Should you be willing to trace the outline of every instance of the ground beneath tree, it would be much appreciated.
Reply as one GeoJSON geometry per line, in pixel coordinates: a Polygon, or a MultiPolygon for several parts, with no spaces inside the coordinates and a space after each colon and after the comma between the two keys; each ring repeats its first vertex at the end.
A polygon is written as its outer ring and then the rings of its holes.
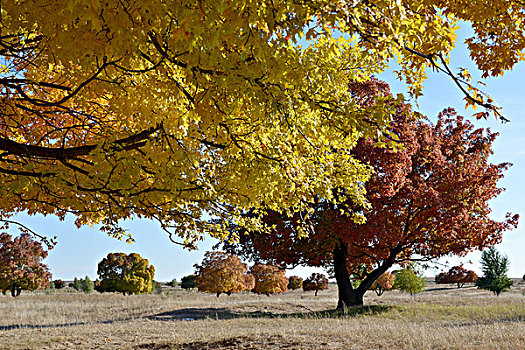
{"type": "Polygon", "coordinates": [[[313,349],[319,346],[326,346],[330,344],[324,343],[319,344],[315,343],[309,343],[302,341],[295,341],[287,339],[282,336],[271,336],[259,338],[241,337],[243,336],[214,342],[196,342],[177,345],[169,344],[144,344],[134,347],[134,349],[139,350],[195,350],[210,349],[231,350],[280,349],[298,350],[301,349],[313,349]]]}
{"type": "Polygon", "coordinates": [[[271,349],[319,350],[330,349],[447,349],[467,350],[525,349],[525,284],[516,282],[510,291],[498,297],[470,286],[460,289],[447,285],[429,284],[426,291],[414,297],[394,291],[378,297],[373,292],[366,295],[364,308],[350,310],[343,314],[333,309],[338,298],[335,286],[315,297],[312,292],[292,291],[270,297],[244,293],[217,298],[213,295],[170,288],[166,288],[161,295],[123,296],[119,294],[85,294],[66,290],[49,294],[25,293],[16,298],[0,295],[0,350],[83,349],[173,350],[212,349],[224,350],[271,349]]]}

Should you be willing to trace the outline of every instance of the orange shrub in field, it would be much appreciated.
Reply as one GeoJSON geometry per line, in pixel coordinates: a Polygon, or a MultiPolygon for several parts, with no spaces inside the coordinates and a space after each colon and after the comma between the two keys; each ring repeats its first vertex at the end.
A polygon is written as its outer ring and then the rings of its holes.
{"type": "Polygon", "coordinates": [[[252,289],[254,285],[253,277],[246,274],[247,268],[237,256],[227,254],[223,252],[213,251],[208,251],[205,255],[201,265],[195,265],[196,271],[196,281],[198,290],[203,292],[216,293],[217,297],[222,293],[229,294],[252,289]]]}
{"type": "Polygon", "coordinates": [[[383,291],[391,290],[393,287],[395,279],[395,277],[392,273],[388,272],[385,272],[373,283],[370,289],[375,291],[378,296],[380,296],[385,292],[383,291]]]}
{"type": "Polygon", "coordinates": [[[315,291],[315,292],[316,297],[319,290],[324,290],[328,289],[328,280],[324,274],[318,273],[312,273],[312,275],[303,282],[303,290],[306,291],[315,291]]]}
{"type": "Polygon", "coordinates": [[[285,277],[285,272],[277,267],[272,265],[268,265],[256,264],[251,269],[251,274],[253,275],[255,282],[255,286],[252,291],[259,294],[279,294],[285,292],[289,283],[288,278],[285,277]]]}

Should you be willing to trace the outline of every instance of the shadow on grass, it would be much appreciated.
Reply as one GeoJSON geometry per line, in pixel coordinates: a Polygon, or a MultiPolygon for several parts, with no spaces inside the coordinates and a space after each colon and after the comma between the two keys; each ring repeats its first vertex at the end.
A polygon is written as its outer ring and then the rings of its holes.
{"type": "MultiPolygon", "coordinates": [[[[426,292],[439,291],[444,291],[457,290],[459,289],[455,286],[453,287],[439,287],[427,288],[422,292],[426,292]]],[[[465,288],[462,289],[466,289],[466,286],[465,288]]]]}
{"type": "Polygon", "coordinates": [[[141,318],[143,318],[139,316],[137,317],[129,317],[106,320],[79,322],[62,323],[46,324],[20,324],[4,325],[0,325],[0,331],[7,331],[17,329],[40,329],[55,328],[68,327],[89,325],[102,324],[111,324],[117,322],[123,322],[141,318]]]}
{"type": "Polygon", "coordinates": [[[354,317],[362,315],[376,315],[387,312],[398,307],[394,306],[380,305],[370,305],[372,306],[353,307],[343,310],[337,309],[333,309],[318,311],[314,311],[290,313],[282,313],[255,311],[253,312],[235,312],[222,308],[187,308],[174,310],[153,315],[146,317],[151,320],[164,321],[190,321],[208,319],[214,319],[219,320],[243,318],[343,318],[354,317]]]}
{"type": "Polygon", "coordinates": [[[100,324],[110,324],[118,322],[123,322],[140,319],[147,319],[155,321],[191,321],[208,319],[223,320],[243,318],[302,318],[306,319],[321,318],[336,318],[355,317],[361,315],[375,315],[383,313],[396,308],[396,306],[372,305],[373,306],[354,307],[343,310],[330,309],[330,310],[289,313],[280,313],[256,311],[252,312],[236,312],[223,308],[187,308],[164,312],[152,315],[147,315],[126,317],[104,320],[80,322],[41,324],[22,324],[0,325],[0,331],[8,331],[18,329],[43,329],[80,326],[100,324]]]}

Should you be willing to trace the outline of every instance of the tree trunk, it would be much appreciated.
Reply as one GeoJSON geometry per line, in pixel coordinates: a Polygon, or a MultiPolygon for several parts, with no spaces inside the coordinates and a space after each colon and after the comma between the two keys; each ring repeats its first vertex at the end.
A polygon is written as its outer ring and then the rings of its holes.
{"type": "Polygon", "coordinates": [[[338,289],[338,301],[337,308],[342,309],[346,307],[357,306],[362,306],[363,302],[364,292],[358,289],[353,289],[347,267],[347,244],[340,242],[334,250],[333,255],[334,271],[338,289]]]}
{"type": "Polygon", "coordinates": [[[342,309],[346,307],[359,306],[363,306],[363,299],[366,292],[378,278],[392,266],[396,260],[396,256],[402,251],[402,247],[398,247],[391,249],[390,256],[379,265],[375,270],[371,271],[365,279],[361,283],[358,288],[353,288],[351,282],[347,266],[348,246],[349,245],[340,240],[333,252],[333,256],[334,272],[338,288],[338,296],[339,296],[337,308],[342,309]]]}
{"type": "Polygon", "coordinates": [[[16,297],[20,295],[21,291],[21,287],[20,289],[17,284],[13,284],[11,288],[11,293],[12,297],[16,297]]]}

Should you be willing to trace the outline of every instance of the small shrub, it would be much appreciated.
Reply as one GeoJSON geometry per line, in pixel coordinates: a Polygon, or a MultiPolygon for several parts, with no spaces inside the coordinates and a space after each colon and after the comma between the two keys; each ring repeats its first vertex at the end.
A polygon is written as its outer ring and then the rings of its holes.
{"type": "Polygon", "coordinates": [[[53,281],[54,287],[57,289],[61,289],[65,287],[65,282],[63,280],[59,279],[53,281]]]}
{"type": "Polygon", "coordinates": [[[374,282],[370,288],[370,289],[375,291],[378,296],[380,296],[386,291],[393,289],[394,284],[395,280],[395,276],[391,273],[389,272],[385,272],[375,281],[374,282]]]}
{"type": "Polygon", "coordinates": [[[171,280],[168,284],[169,286],[173,287],[177,287],[178,283],[176,279],[175,278],[171,280]]]}
{"type": "Polygon", "coordinates": [[[303,286],[302,286],[304,291],[315,291],[315,296],[317,296],[318,292],[319,291],[328,289],[328,280],[324,274],[318,273],[312,273],[312,275],[305,280],[304,279],[303,286]]]}
{"type": "Polygon", "coordinates": [[[197,284],[196,283],[196,276],[194,275],[188,275],[181,278],[181,288],[186,289],[186,290],[196,288],[197,284]]]}
{"type": "Polygon", "coordinates": [[[162,287],[161,283],[154,280],[152,282],[152,294],[162,294],[162,287]]]}
{"type": "Polygon", "coordinates": [[[422,275],[417,273],[414,269],[405,269],[398,270],[395,274],[395,279],[394,283],[393,288],[405,292],[410,293],[410,295],[414,295],[424,290],[425,290],[427,281],[426,277],[422,275]]]}
{"type": "Polygon", "coordinates": [[[296,290],[302,288],[303,284],[303,278],[296,276],[291,276],[289,279],[288,285],[287,288],[291,290],[296,290]]]}
{"type": "Polygon", "coordinates": [[[81,280],[75,277],[73,283],[73,288],[78,291],[81,291],[82,289],[81,280]]]}
{"type": "Polygon", "coordinates": [[[81,289],[84,293],[89,294],[93,292],[94,290],[94,284],[87,275],[85,278],[80,280],[81,289]]]}

